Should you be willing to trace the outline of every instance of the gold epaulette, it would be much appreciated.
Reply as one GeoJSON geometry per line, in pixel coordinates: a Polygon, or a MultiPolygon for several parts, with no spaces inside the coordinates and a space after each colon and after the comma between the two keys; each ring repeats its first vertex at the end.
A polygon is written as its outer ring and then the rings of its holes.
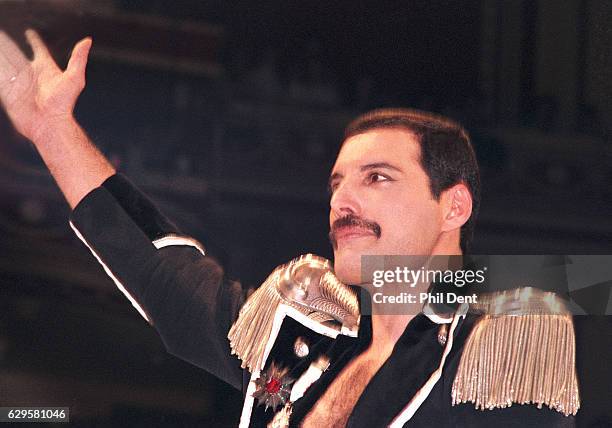
{"type": "Polygon", "coordinates": [[[272,330],[274,320],[279,306],[284,303],[307,317],[309,322],[336,326],[338,330],[345,329],[356,332],[359,319],[359,307],[356,293],[349,287],[339,281],[332,272],[330,261],[318,256],[307,254],[277,267],[266,280],[248,299],[241,309],[238,318],[231,328],[228,335],[232,352],[242,360],[241,366],[253,372],[261,370],[265,362],[264,358],[272,330]]]}
{"type": "Polygon", "coordinates": [[[452,389],[452,405],[472,402],[480,410],[510,407],[513,403],[524,404],[535,404],[539,408],[545,405],[566,415],[575,415],[580,406],[580,402],[575,364],[575,333],[571,314],[561,299],[554,293],[528,287],[481,296],[474,309],[483,313],[471,332],[464,348],[452,389]]]}

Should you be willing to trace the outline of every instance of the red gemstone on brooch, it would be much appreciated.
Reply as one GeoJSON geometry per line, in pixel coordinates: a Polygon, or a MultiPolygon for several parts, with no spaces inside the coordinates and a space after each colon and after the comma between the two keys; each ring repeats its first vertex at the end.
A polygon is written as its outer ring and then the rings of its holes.
{"type": "Polygon", "coordinates": [[[274,394],[276,393],[280,390],[281,386],[281,381],[275,378],[273,378],[266,384],[265,388],[267,393],[274,394]]]}
{"type": "Polygon", "coordinates": [[[280,407],[284,406],[288,401],[290,396],[291,388],[294,379],[288,376],[288,368],[280,368],[273,361],[267,371],[262,372],[259,378],[255,380],[256,388],[252,396],[258,400],[258,405],[265,405],[265,409],[271,408],[274,412],[280,407]]]}

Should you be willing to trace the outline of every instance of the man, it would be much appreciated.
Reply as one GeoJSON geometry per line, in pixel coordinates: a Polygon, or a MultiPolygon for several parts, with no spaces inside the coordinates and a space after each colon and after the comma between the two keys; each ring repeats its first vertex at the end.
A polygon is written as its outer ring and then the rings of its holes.
{"type": "MultiPolygon", "coordinates": [[[[330,178],[330,238],[333,244],[335,277],[329,275],[327,263],[309,255],[277,270],[244,306],[240,285],[225,278],[221,267],[205,255],[199,243],[181,233],[97,151],[71,113],[85,82],[85,68],[92,41],[86,38],[75,46],[65,72],[57,67],[39,36],[31,29],[25,34],[35,54],[29,62],[10,38],[0,32],[0,100],[17,130],[33,142],[73,210],[70,225],[141,314],[158,330],[169,351],[205,369],[246,393],[240,426],[366,427],[391,426],[574,426],[578,400],[572,351],[556,365],[571,374],[557,390],[537,396],[529,392],[520,400],[510,393],[497,400],[463,386],[461,379],[470,361],[497,361],[477,354],[487,345],[470,345],[472,331],[494,331],[473,315],[467,315],[463,306],[452,314],[389,314],[373,305],[371,315],[356,313],[353,292],[342,283],[372,288],[370,280],[362,277],[362,255],[460,255],[468,246],[479,201],[479,182],[476,160],[465,131],[456,123],[430,114],[405,110],[387,110],[366,114],[347,127],[347,133],[330,178]],[[305,295],[317,289],[294,287],[307,281],[299,275],[320,269],[320,292],[328,306],[318,306],[305,295]],[[462,359],[462,354],[476,350],[472,359],[462,359]],[[342,328],[329,327],[332,320],[341,321],[342,328]]],[[[499,375],[484,379],[475,371],[475,381],[493,389],[501,383],[499,375]]],[[[423,291],[430,285],[425,281],[417,285],[423,291]]],[[[502,342],[512,352],[514,341],[502,342]]],[[[547,372],[546,379],[556,379],[555,374],[547,372]]],[[[521,363],[530,357],[515,357],[521,363]]]]}

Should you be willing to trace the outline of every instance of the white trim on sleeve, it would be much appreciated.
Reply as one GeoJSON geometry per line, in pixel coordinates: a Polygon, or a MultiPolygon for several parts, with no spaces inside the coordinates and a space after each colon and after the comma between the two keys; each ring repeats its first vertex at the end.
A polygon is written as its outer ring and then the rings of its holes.
{"type": "Polygon", "coordinates": [[[128,299],[135,308],[146,321],[151,325],[151,322],[146,314],[144,310],[132,296],[118,279],[112,272],[108,266],[104,263],[98,255],[89,244],[80,232],[72,222],[73,221],[69,221],[69,224],[77,236],[87,247],[93,255],[102,266],[107,275],[111,278],[117,287],[128,299]]]}
{"type": "Polygon", "coordinates": [[[190,246],[196,248],[203,256],[206,255],[204,247],[201,243],[194,239],[190,237],[186,236],[182,236],[174,234],[170,234],[158,239],[153,241],[153,245],[158,249],[169,246],[190,246]]]}

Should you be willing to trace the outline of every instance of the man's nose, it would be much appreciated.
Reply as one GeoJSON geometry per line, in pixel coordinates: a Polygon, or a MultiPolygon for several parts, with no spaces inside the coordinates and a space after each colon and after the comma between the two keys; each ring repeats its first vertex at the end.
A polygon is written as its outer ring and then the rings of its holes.
{"type": "Polygon", "coordinates": [[[338,185],[338,186],[333,193],[330,200],[330,204],[331,210],[335,217],[338,218],[344,217],[350,214],[356,215],[360,215],[361,207],[357,193],[348,182],[346,182],[338,185]]]}

